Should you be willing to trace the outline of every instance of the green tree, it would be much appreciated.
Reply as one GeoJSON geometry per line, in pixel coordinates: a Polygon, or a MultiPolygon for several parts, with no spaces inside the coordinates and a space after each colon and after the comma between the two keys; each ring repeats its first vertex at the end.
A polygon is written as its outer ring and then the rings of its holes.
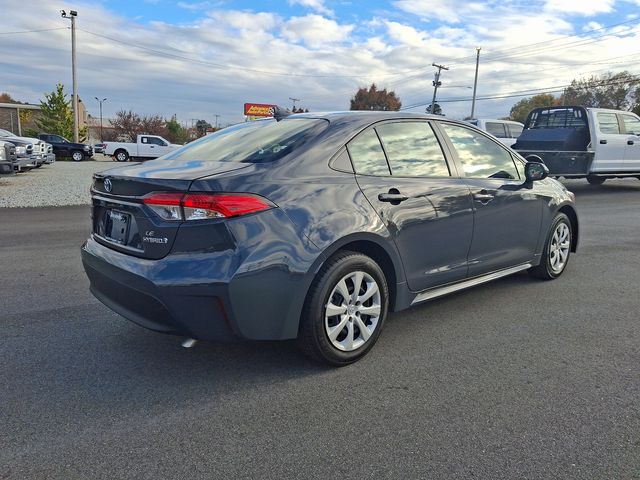
{"type": "Polygon", "coordinates": [[[366,110],[389,111],[399,111],[402,105],[400,100],[393,91],[387,91],[387,89],[379,90],[375,84],[371,84],[370,88],[363,87],[359,88],[355,95],[350,99],[350,110],[366,110]]]}
{"type": "Polygon", "coordinates": [[[510,109],[510,119],[512,120],[524,123],[529,113],[533,108],[554,106],[559,104],[559,99],[550,94],[539,94],[532,97],[526,98],[519,101],[510,109]]]}
{"type": "Polygon", "coordinates": [[[197,120],[196,124],[195,125],[198,137],[201,137],[206,135],[208,129],[212,128],[212,125],[204,120],[197,120]]]}
{"type": "Polygon", "coordinates": [[[188,131],[181,125],[177,121],[175,116],[170,120],[166,122],[167,139],[173,143],[180,144],[184,144],[190,140],[188,131]]]}
{"type": "Polygon", "coordinates": [[[578,105],[596,108],[607,108],[619,110],[627,110],[637,107],[640,99],[638,98],[640,79],[627,71],[616,73],[608,72],[600,76],[592,76],[586,79],[573,80],[563,93],[562,98],[564,105],[578,105]]]}
{"type": "Polygon", "coordinates": [[[73,138],[73,113],[67,95],[64,91],[64,87],[61,83],[57,83],[54,91],[45,95],[45,99],[40,102],[41,114],[35,123],[40,132],[44,133],[61,135],[66,138],[73,138]]]}

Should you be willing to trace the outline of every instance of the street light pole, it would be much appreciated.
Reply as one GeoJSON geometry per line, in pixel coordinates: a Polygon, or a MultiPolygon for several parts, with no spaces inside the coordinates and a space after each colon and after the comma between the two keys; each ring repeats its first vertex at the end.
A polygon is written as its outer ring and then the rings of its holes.
{"type": "Polygon", "coordinates": [[[301,100],[301,99],[290,97],[289,98],[291,101],[292,99],[293,106],[293,110],[295,110],[295,106],[296,102],[302,101],[301,100]]]}
{"type": "Polygon", "coordinates": [[[93,97],[99,102],[100,110],[100,141],[103,142],[103,123],[102,106],[103,102],[107,100],[107,98],[103,98],[101,101],[98,97],[93,97]]]}
{"type": "Polygon", "coordinates": [[[63,18],[70,19],[71,23],[72,49],[72,74],[73,94],[72,92],[73,118],[74,122],[73,127],[73,137],[74,143],[78,143],[79,139],[79,131],[78,126],[79,122],[78,109],[77,81],[76,76],[76,31],[75,20],[78,14],[77,11],[71,10],[70,11],[68,16],[64,9],[60,11],[63,18]]]}
{"type": "Polygon", "coordinates": [[[473,91],[473,97],[472,101],[471,116],[470,114],[471,119],[474,119],[475,110],[476,94],[478,77],[479,63],[480,53],[481,49],[482,48],[478,47],[476,48],[477,52],[476,64],[475,77],[473,91]]]}

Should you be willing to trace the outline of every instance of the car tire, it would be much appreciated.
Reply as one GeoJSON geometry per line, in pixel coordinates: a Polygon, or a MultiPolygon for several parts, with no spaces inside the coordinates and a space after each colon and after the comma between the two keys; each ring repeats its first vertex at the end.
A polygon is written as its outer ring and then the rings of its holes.
{"type": "Polygon", "coordinates": [[[120,149],[115,151],[114,156],[117,162],[125,162],[129,160],[129,155],[127,151],[122,149],[120,149]]]}
{"type": "Polygon", "coordinates": [[[336,254],[325,263],[316,276],[309,291],[303,312],[298,339],[300,346],[305,353],[316,360],[334,366],[344,366],[359,360],[373,347],[381,332],[387,315],[389,296],[388,288],[384,273],[378,264],[368,256],[356,252],[344,251],[336,254]],[[354,294],[357,285],[359,294],[354,294]],[[326,310],[331,306],[331,312],[326,310]]]}
{"type": "Polygon", "coordinates": [[[71,156],[72,160],[78,162],[83,161],[85,156],[83,152],[79,150],[75,150],[71,152],[71,156]]]}
{"type": "Polygon", "coordinates": [[[571,223],[566,214],[562,213],[558,213],[554,219],[546,239],[541,261],[539,265],[531,268],[528,272],[533,276],[545,280],[552,280],[558,278],[565,270],[570,257],[573,235],[571,223]]]}
{"type": "Polygon", "coordinates": [[[592,176],[588,176],[586,177],[589,184],[594,185],[601,185],[605,182],[606,178],[604,177],[592,176]]]}

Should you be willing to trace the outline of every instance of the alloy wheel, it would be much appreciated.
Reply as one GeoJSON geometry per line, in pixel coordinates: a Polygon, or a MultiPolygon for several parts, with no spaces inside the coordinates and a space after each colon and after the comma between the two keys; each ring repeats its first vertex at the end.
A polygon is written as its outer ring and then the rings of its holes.
{"type": "Polygon", "coordinates": [[[377,328],[381,312],[381,298],[380,287],[374,278],[366,272],[360,271],[354,271],[342,277],[332,290],[325,308],[324,324],[327,336],[332,345],[339,350],[346,352],[354,351],[366,344],[377,328]]]}
{"type": "Polygon", "coordinates": [[[569,255],[571,239],[569,226],[565,222],[560,222],[556,227],[549,245],[549,260],[550,266],[554,273],[560,273],[564,268],[567,262],[569,255]]]}

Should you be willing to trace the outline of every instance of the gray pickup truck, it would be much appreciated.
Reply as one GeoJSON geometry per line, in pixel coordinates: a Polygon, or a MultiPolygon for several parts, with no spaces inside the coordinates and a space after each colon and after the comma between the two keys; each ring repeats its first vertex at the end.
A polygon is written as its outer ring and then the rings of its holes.
{"type": "Polygon", "coordinates": [[[16,148],[14,144],[0,140],[0,175],[11,175],[17,167],[16,148]]]}

